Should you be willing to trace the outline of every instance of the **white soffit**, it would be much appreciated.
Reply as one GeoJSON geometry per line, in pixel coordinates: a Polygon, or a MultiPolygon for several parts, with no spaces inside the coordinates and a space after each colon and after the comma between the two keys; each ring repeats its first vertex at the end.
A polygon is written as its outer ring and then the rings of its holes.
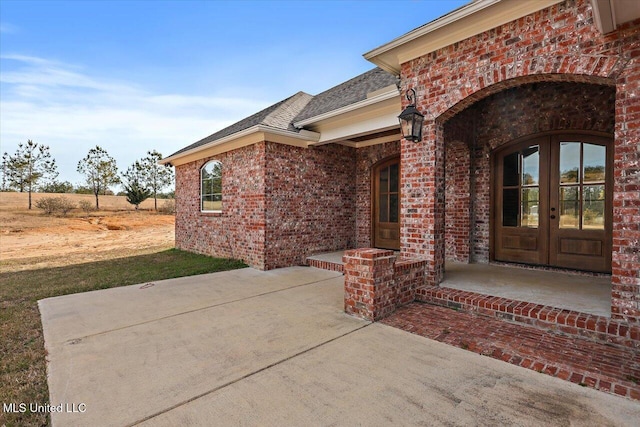
{"type": "Polygon", "coordinates": [[[320,134],[319,140],[309,145],[319,145],[346,140],[351,138],[399,127],[398,116],[401,111],[401,101],[399,91],[394,88],[393,97],[387,94],[383,97],[377,97],[376,103],[366,103],[370,100],[361,101],[360,108],[352,108],[337,114],[328,114],[314,117],[313,124],[308,125],[309,129],[320,134]]]}
{"type": "Polygon", "coordinates": [[[361,101],[330,111],[294,123],[295,128],[301,128],[307,126],[316,124],[325,120],[345,115],[345,114],[359,111],[364,111],[370,109],[370,107],[376,107],[385,103],[385,101],[396,98],[399,99],[400,93],[399,89],[394,85],[392,85],[377,91],[367,94],[367,98],[361,101]]]}
{"type": "Polygon", "coordinates": [[[365,59],[370,61],[386,71],[398,75],[400,71],[401,64],[447,46],[492,29],[522,17],[564,1],[562,0],[476,0],[458,9],[404,35],[363,55],[365,59]]]}
{"type": "Polygon", "coordinates": [[[591,0],[595,23],[598,29],[604,34],[610,33],[615,30],[622,24],[640,18],[640,0],[591,0]]]}

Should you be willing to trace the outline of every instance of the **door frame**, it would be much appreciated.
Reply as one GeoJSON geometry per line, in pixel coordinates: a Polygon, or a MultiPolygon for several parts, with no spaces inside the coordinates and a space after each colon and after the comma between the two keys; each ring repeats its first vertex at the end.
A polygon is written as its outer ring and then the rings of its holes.
{"type": "MultiPolygon", "coordinates": [[[[398,196],[399,200],[398,204],[399,210],[401,210],[402,202],[402,173],[401,175],[402,168],[400,152],[383,158],[374,163],[370,168],[370,217],[371,224],[370,229],[370,237],[371,247],[375,247],[376,237],[376,215],[377,195],[376,170],[380,168],[384,164],[389,162],[390,163],[394,160],[398,159],[398,196]]],[[[398,225],[401,232],[401,216],[399,213],[398,218],[398,225]]]]}
{"type": "MultiPolygon", "coordinates": [[[[571,136],[580,136],[585,138],[585,142],[589,142],[590,139],[602,142],[606,138],[607,153],[606,164],[607,171],[605,183],[608,189],[606,193],[606,206],[608,207],[605,213],[605,232],[609,237],[603,250],[608,254],[608,271],[611,272],[612,234],[613,215],[614,153],[614,135],[604,132],[566,129],[542,132],[528,135],[512,140],[502,145],[491,151],[489,165],[490,192],[489,197],[490,204],[489,209],[489,262],[496,261],[495,255],[496,249],[496,227],[495,218],[497,206],[497,181],[497,161],[500,155],[503,151],[511,149],[515,146],[523,143],[541,138],[566,135],[571,136]]],[[[550,170],[550,175],[548,179],[551,180],[551,175],[557,172],[550,170]]],[[[539,265],[542,267],[549,267],[549,265],[539,265]]]]}

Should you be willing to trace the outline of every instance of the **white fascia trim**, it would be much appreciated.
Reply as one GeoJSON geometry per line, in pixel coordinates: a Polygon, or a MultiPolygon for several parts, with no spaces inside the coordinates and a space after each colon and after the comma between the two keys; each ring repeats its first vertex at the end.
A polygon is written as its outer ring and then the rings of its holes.
{"type": "Polygon", "coordinates": [[[373,50],[365,54],[364,58],[391,73],[399,75],[401,64],[481,33],[513,21],[522,17],[564,1],[565,0],[478,0],[460,8],[407,34],[373,50]]]}
{"type": "Polygon", "coordinates": [[[608,0],[591,0],[595,24],[598,29],[602,34],[606,34],[615,30],[617,25],[616,24],[615,14],[612,1],[608,0]]]}
{"type": "Polygon", "coordinates": [[[363,55],[365,59],[370,60],[374,57],[400,46],[431,32],[455,22],[493,5],[498,3],[503,0],[478,0],[470,3],[412,31],[368,52],[363,55]]]}
{"type": "Polygon", "coordinates": [[[303,120],[294,123],[295,128],[300,128],[309,125],[350,112],[388,100],[400,95],[400,92],[398,88],[394,86],[391,90],[352,104],[303,120]]]}
{"type": "Polygon", "coordinates": [[[163,165],[184,157],[189,156],[201,151],[204,151],[213,147],[221,145],[252,134],[261,132],[265,134],[285,136],[291,138],[307,141],[311,143],[319,141],[320,137],[319,133],[306,130],[301,130],[299,133],[286,130],[278,129],[262,125],[256,125],[222,138],[194,148],[190,150],[162,159],[159,163],[163,165]]]}

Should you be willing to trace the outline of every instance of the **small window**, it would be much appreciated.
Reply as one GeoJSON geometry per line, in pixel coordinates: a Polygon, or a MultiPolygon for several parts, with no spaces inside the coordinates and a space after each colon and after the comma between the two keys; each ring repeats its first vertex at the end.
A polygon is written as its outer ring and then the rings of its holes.
{"type": "Polygon", "coordinates": [[[201,211],[206,212],[220,212],[222,209],[222,166],[221,162],[213,160],[206,163],[201,170],[201,211]]]}

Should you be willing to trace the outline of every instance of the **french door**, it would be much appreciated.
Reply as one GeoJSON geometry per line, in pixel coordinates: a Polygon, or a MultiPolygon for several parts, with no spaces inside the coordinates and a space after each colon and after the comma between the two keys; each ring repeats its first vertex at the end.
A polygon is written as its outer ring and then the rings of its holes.
{"type": "Polygon", "coordinates": [[[373,173],[373,245],[377,248],[381,248],[399,250],[400,246],[400,163],[399,156],[395,158],[385,161],[375,167],[373,173]]]}
{"type": "Polygon", "coordinates": [[[494,155],[493,234],[493,256],[494,260],[526,263],[602,272],[611,272],[611,256],[612,154],[611,139],[588,135],[547,135],[533,138],[510,146],[494,155]]]}

